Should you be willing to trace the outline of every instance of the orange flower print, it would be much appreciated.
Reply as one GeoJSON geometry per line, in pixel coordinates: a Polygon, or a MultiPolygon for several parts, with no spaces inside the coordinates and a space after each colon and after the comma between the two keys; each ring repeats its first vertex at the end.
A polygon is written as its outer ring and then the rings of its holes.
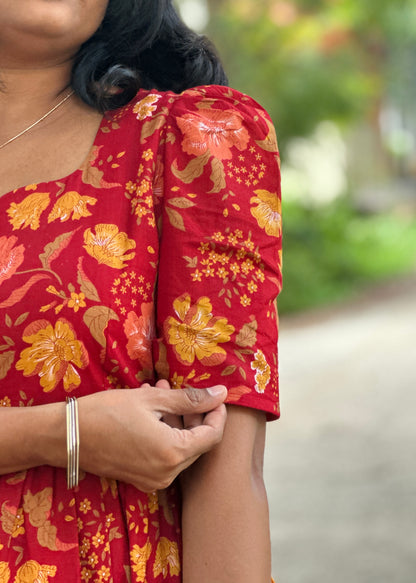
{"type": "Polygon", "coordinates": [[[50,577],[55,577],[58,568],[54,565],[41,565],[34,560],[29,560],[21,566],[18,570],[15,578],[13,583],[48,583],[50,577]]]}
{"type": "Polygon", "coordinates": [[[146,568],[147,562],[151,554],[152,550],[152,546],[149,540],[143,547],[138,546],[140,545],[135,544],[130,552],[130,558],[132,566],[132,569],[136,576],[136,583],[144,583],[146,575],[146,568]]]}
{"type": "Polygon", "coordinates": [[[137,116],[137,120],[143,120],[151,116],[153,112],[157,110],[157,106],[155,105],[161,96],[156,94],[149,94],[144,98],[134,105],[133,111],[137,116]]]}
{"type": "Polygon", "coordinates": [[[252,215],[256,218],[258,225],[266,231],[267,235],[278,237],[280,235],[281,229],[281,203],[277,195],[266,190],[256,190],[255,193],[258,196],[250,198],[250,203],[258,205],[250,209],[252,215]]]}
{"type": "Polygon", "coordinates": [[[127,253],[136,247],[135,241],[128,238],[127,234],[119,231],[118,227],[114,224],[97,224],[95,227],[95,235],[89,227],[84,233],[84,247],[89,254],[93,257],[101,264],[105,264],[111,267],[120,269],[128,265],[124,262],[131,259],[135,256],[135,252],[127,253]]]}
{"type": "Polygon", "coordinates": [[[7,396],[6,396],[0,399],[0,407],[9,407],[11,406],[11,402],[9,397],[7,396]]]}
{"type": "Polygon", "coordinates": [[[72,218],[72,220],[78,220],[82,217],[86,217],[91,216],[91,212],[88,209],[87,204],[94,205],[98,202],[96,198],[88,196],[81,196],[77,191],[70,191],[63,195],[58,199],[48,217],[48,224],[55,220],[60,219],[62,223],[72,218]]]}
{"type": "Polygon", "coordinates": [[[208,152],[213,156],[221,160],[232,158],[231,148],[235,145],[240,151],[245,150],[249,141],[249,134],[246,128],[242,124],[242,117],[236,112],[229,110],[202,109],[196,113],[188,113],[181,117],[177,118],[178,125],[184,135],[184,139],[182,143],[182,148],[186,153],[196,156],[200,156],[208,152]]]}
{"type": "Polygon", "coordinates": [[[162,573],[164,579],[167,579],[169,570],[170,576],[178,575],[180,571],[179,555],[178,550],[177,543],[170,540],[163,536],[158,543],[153,571],[154,576],[157,577],[162,573]]]}
{"type": "Polygon", "coordinates": [[[0,284],[11,277],[16,271],[22,263],[24,259],[24,245],[19,245],[14,247],[18,239],[14,236],[7,237],[2,235],[0,238],[0,284]]]}
{"type": "Polygon", "coordinates": [[[50,203],[49,193],[40,193],[36,192],[27,196],[21,203],[12,203],[7,211],[9,218],[9,223],[13,226],[13,230],[29,227],[33,230],[37,230],[39,227],[39,220],[42,213],[50,203]]]}
{"type": "Polygon", "coordinates": [[[174,301],[173,306],[178,319],[170,317],[165,321],[164,328],[168,343],[172,345],[179,361],[186,365],[191,365],[197,359],[205,365],[210,366],[222,363],[226,357],[226,351],[218,344],[228,342],[235,328],[227,322],[227,318],[214,317],[212,313],[212,306],[208,297],[200,297],[195,304],[191,306],[191,297],[185,293],[174,301]]]}
{"type": "Polygon", "coordinates": [[[152,339],[155,335],[153,312],[153,302],[141,304],[141,315],[139,318],[134,311],[129,312],[124,323],[124,331],[128,340],[127,345],[127,351],[130,358],[134,360],[138,359],[144,370],[150,370],[153,368],[151,348],[152,339]]]}
{"type": "Polygon", "coordinates": [[[8,563],[4,562],[5,561],[0,561],[0,583],[9,583],[11,574],[9,568],[8,563]]]}
{"type": "Polygon", "coordinates": [[[54,328],[47,320],[37,320],[24,329],[23,340],[31,346],[23,350],[20,355],[20,359],[16,364],[16,369],[23,371],[24,376],[39,375],[41,385],[46,393],[55,389],[59,382],[63,381],[65,391],[71,391],[80,385],[81,379],[75,367],[83,369],[88,365],[89,361],[87,352],[82,342],[77,340],[75,332],[69,322],[62,318],[56,321],[54,328]]]}
{"type": "Polygon", "coordinates": [[[260,349],[255,353],[253,362],[251,362],[251,368],[256,371],[255,376],[255,390],[259,393],[264,393],[266,387],[270,380],[271,374],[270,367],[267,362],[264,354],[260,349]]]}

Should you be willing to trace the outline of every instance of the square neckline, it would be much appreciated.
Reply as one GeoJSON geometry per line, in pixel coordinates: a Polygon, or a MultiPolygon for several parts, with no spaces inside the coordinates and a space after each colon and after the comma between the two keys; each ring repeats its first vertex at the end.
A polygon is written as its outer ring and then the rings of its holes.
{"type": "MultiPolygon", "coordinates": [[[[124,108],[119,108],[119,109],[104,113],[101,119],[93,140],[91,147],[90,147],[86,156],[79,166],[69,173],[61,177],[55,179],[37,182],[32,182],[16,188],[2,194],[0,194],[0,202],[8,198],[13,195],[18,195],[22,192],[27,192],[31,190],[37,191],[40,186],[46,186],[60,182],[66,183],[79,172],[80,172],[82,168],[89,160],[94,149],[98,146],[103,133],[102,131],[104,124],[111,120],[116,113],[124,108]]],[[[125,108],[130,104],[126,104],[125,108]]]]}

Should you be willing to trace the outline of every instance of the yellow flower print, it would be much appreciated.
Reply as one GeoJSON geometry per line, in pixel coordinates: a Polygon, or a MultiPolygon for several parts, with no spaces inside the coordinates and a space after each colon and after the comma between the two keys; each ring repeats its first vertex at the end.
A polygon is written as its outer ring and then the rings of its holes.
{"type": "Polygon", "coordinates": [[[161,96],[156,94],[150,94],[134,105],[133,112],[137,114],[137,119],[142,120],[146,119],[146,118],[151,116],[154,111],[156,111],[157,107],[155,104],[159,100],[161,96]]]}
{"type": "Polygon", "coordinates": [[[151,149],[147,149],[147,150],[143,152],[142,157],[144,160],[148,161],[153,159],[154,155],[153,150],[151,149]]]}
{"type": "Polygon", "coordinates": [[[25,532],[24,523],[24,519],[23,508],[19,508],[16,513],[14,526],[11,535],[13,538],[17,538],[20,534],[24,534],[25,532]]]}
{"type": "Polygon", "coordinates": [[[79,309],[86,306],[84,293],[77,294],[73,292],[71,294],[71,298],[68,302],[68,307],[73,308],[76,313],[79,309]]]}
{"type": "Polygon", "coordinates": [[[242,306],[246,307],[250,305],[251,305],[251,298],[249,298],[245,293],[244,295],[240,297],[240,302],[242,306]]]}
{"type": "Polygon", "coordinates": [[[70,323],[61,317],[56,322],[54,327],[46,320],[37,320],[24,329],[23,340],[31,346],[23,350],[20,355],[20,359],[16,364],[16,369],[23,371],[24,376],[39,375],[41,385],[46,393],[53,390],[62,379],[65,391],[70,391],[79,386],[81,379],[75,367],[85,369],[89,362],[88,355],[82,342],[78,340],[70,323]]]}
{"type": "Polygon", "coordinates": [[[39,227],[39,220],[42,213],[50,203],[49,193],[40,193],[36,192],[27,196],[21,203],[11,203],[10,207],[8,208],[7,213],[9,216],[9,221],[13,227],[13,230],[29,227],[33,230],[37,230],[39,227]]]}
{"type": "Polygon", "coordinates": [[[156,512],[159,508],[159,506],[158,493],[155,491],[147,494],[148,498],[148,502],[149,512],[152,514],[156,512]]]}
{"type": "Polygon", "coordinates": [[[110,528],[111,527],[111,523],[114,522],[115,518],[114,519],[113,513],[108,513],[110,514],[106,515],[105,524],[106,528],[110,528]]]}
{"type": "Polygon", "coordinates": [[[191,275],[193,279],[193,281],[202,281],[202,274],[197,268],[191,275]]]}
{"type": "Polygon", "coordinates": [[[191,365],[197,359],[205,365],[212,366],[222,363],[226,357],[226,351],[218,344],[228,342],[235,328],[227,322],[227,318],[214,317],[212,313],[212,306],[208,297],[200,297],[195,304],[191,306],[191,297],[185,293],[174,301],[173,306],[178,319],[170,317],[165,321],[164,328],[168,342],[173,348],[179,361],[187,365],[191,365]]]}
{"type": "Polygon", "coordinates": [[[242,264],[241,269],[243,273],[247,275],[248,273],[254,269],[253,262],[251,259],[246,259],[242,264]]]}
{"type": "Polygon", "coordinates": [[[79,509],[83,514],[87,514],[87,512],[91,510],[91,502],[86,497],[81,503],[80,501],[79,509]]]}
{"type": "Polygon", "coordinates": [[[11,536],[12,538],[16,538],[20,535],[25,533],[23,508],[17,508],[9,504],[7,500],[2,504],[1,511],[0,522],[3,531],[11,536]]]}
{"type": "Polygon", "coordinates": [[[105,541],[104,536],[99,529],[96,534],[92,538],[92,542],[94,547],[97,548],[103,544],[104,544],[105,541]]]}
{"type": "Polygon", "coordinates": [[[221,232],[215,232],[212,237],[213,240],[219,243],[223,241],[225,237],[224,236],[221,232]]]}
{"type": "Polygon", "coordinates": [[[42,565],[38,563],[34,560],[29,560],[21,566],[18,570],[15,578],[14,583],[48,583],[50,577],[54,577],[57,571],[57,567],[53,565],[42,565]]]}
{"type": "Polygon", "coordinates": [[[11,402],[9,397],[7,396],[6,396],[1,399],[0,400],[0,407],[9,407],[11,406],[11,402]]]}
{"type": "MultiPolygon", "coordinates": [[[[0,562],[0,583],[9,583],[10,579],[10,575],[11,575],[9,567],[7,562],[1,561],[0,562]]],[[[0,548],[3,548],[2,545],[0,548]]]]}
{"type": "Polygon", "coordinates": [[[147,562],[151,554],[152,550],[152,546],[149,540],[143,547],[138,546],[140,545],[135,544],[130,552],[130,559],[132,564],[132,568],[136,576],[136,583],[144,583],[146,575],[146,568],[147,562]]]}
{"type": "Polygon", "coordinates": [[[90,567],[93,568],[97,565],[98,561],[98,557],[96,553],[92,552],[88,557],[88,558],[87,562],[90,567]]]}
{"type": "Polygon", "coordinates": [[[171,576],[178,575],[180,571],[179,555],[178,550],[177,543],[170,540],[163,536],[158,543],[153,571],[154,576],[157,577],[162,573],[165,580],[168,576],[168,570],[171,576]]]}
{"type": "Polygon", "coordinates": [[[90,541],[86,538],[84,537],[81,545],[79,548],[79,553],[82,558],[86,558],[90,549],[90,541]]]}
{"type": "Polygon", "coordinates": [[[81,571],[81,579],[86,582],[88,582],[92,579],[93,575],[92,571],[91,571],[85,567],[83,567],[81,571]]]}
{"type": "Polygon", "coordinates": [[[256,293],[258,290],[258,286],[254,281],[250,281],[248,285],[247,286],[249,292],[252,293],[256,293]]]}
{"type": "Polygon", "coordinates": [[[95,227],[95,235],[89,227],[84,233],[84,247],[89,254],[93,257],[101,264],[105,264],[111,267],[120,269],[128,265],[124,262],[131,259],[135,256],[135,252],[127,253],[136,247],[135,241],[128,238],[126,233],[120,232],[117,226],[113,224],[97,224],[95,227]]]}
{"type": "Polygon", "coordinates": [[[255,246],[253,241],[249,240],[251,239],[246,239],[248,240],[244,241],[244,244],[248,250],[253,251],[255,246]]]}
{"type": "Polygon", "coordinates": [[[229,273],[224,267],[220,267],[217,272],[217,276],[221,278],[221,279],[225,279],[229,274],[229,273]]]}
{"type": "Polygon", "coordinates": [[[255,390],[259,393],[264,393],[266,387],[270,380],[271,375],[270,368],[266,360],[264,353],[260,349],[255,353],[253,362],[251,364],[251,368],[256,371],[255,376],[255,390]]]}
{"type": "Polygon", "coordinates": [[[134,193],[136,189],[136,184],[134,182],[130,181],[126,184],[126,189],[130,194],[134,194],[134,193]]]}
{"type": "Polygon", "coordinates": [[[171,379],[172,388],[175,389],[181,389],[183,385],[184,381],[184,377],[177,374],[177,372],[174,372],[173,376],[171,379]]]}
{"type": "Polygon", "coordinates": [[[99,583],[109,581],[111,574],[110,568],[103,566],[97,571],[97,575],[99,576],[99,583]]]}
{"type": "Polygon", "coordinates": [[[233,263],[230,265],[230,269],[234,274],[234,275],[238,274],[240,271],[240,265],[239,267],[238,263],[233,263]]]}
{"type": "Polygon", "coordinates": [[[87,206],[88,204],[95,205],[97,201],[96,198],[88,196],[81,196],[77,191],[69,191],[63,195],[58,199],[48,217],[48,224],[55,220],[60,219],[62,223],[72,218],[72,220],[78,220],[82,217],[86,217],[91,216],[91,212],[89,211],[87,206]]]}
{"type": "Polygon", "coordinates": [[[250,209],[252,215],[256,218],[258,225],[266,231],[267,235],[278,237],[280,235],[281,229],[281,203],[276,193],[272,193],[266,190],[256,190],[255,193],[258,196],[250,198],[250,203],[258,205],[250,209]]]}

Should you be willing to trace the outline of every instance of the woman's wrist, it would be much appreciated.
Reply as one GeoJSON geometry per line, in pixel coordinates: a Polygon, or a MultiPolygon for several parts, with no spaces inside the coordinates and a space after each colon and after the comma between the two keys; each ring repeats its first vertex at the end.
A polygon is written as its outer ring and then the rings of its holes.
{"type": "Polygon", "coordinates": [[[41,465],[50,465],[58,467],[66,467],[66,438],[65,403],[55,403],[46,405],[27,407],[13,407],[0,410],[0,475],[24,470],[41,465]]]}
{"type": "Polygon", "coordinates": [[[67,464],[66,429],[66,423],[65,402],[60,402],[34,407],[31,421],[32,433],[33,438],[26,444],[28,447],[28,457],[32,456],[33,460],[35,466],[42,465],[48,465],[56,467],[65,468],[67,464]]]}

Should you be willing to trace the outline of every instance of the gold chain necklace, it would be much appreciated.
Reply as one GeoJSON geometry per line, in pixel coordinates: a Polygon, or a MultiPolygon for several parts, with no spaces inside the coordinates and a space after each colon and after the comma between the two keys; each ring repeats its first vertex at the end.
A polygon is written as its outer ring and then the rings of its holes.
{"type": "Polygon", "coordinates": [[[7,140],[7,141],[0,145],[0,150],[6,146],[28,132],[40,123],[49,116],[57,109],[62,105],[74,94],[74,90],[71,90],[64,98],[39,119],[13,137],[7,140]]]}

